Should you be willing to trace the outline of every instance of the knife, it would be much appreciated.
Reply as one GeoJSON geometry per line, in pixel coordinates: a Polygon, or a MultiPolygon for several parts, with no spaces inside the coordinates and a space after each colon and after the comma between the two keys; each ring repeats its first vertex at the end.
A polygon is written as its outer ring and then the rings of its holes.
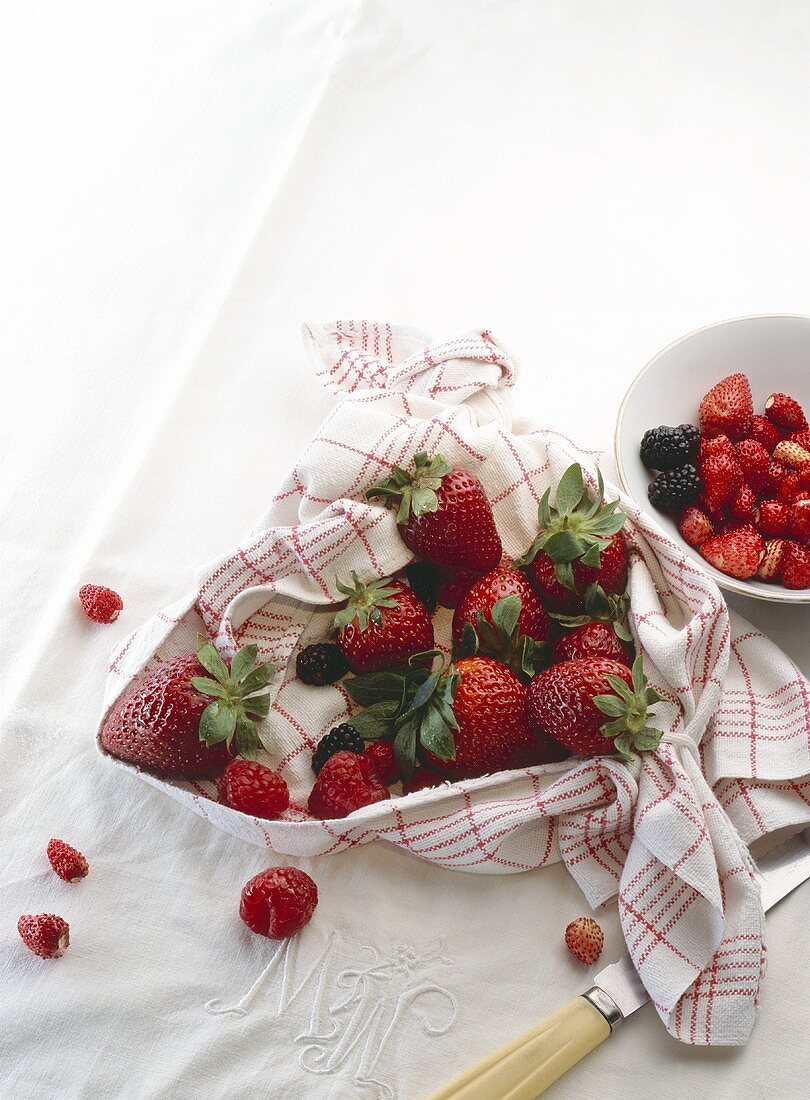
{"type": "MultiPolygon", "coordinates": [[[[606,1039],[619,1024],[650,999],[629,958],[626,954],[622,959],[609,965],[596,975],[594,986],[520,1036],[463,1073],[433,1095],[429,1100],[533,1100],[606,1039]]],[[[810,828],[806,828],[759,860],[756,876],[760,884],[763,907],[766,911],[810,877],[810,828]]]]}

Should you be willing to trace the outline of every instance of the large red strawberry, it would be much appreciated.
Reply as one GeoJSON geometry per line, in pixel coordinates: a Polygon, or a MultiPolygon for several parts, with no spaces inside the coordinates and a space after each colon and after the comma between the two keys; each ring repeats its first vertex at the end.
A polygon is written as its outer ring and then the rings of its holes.
{"type": "Polygon", "coordinates": [[[367,498],[383,497],[387,503],[397,505],[397,519],[404,543],[416,553],[436,563],[456,570],[489,571],[499,564],[503,551],[492,513],[491,505],[478,478],[468,472],[453,468],[439,455],[431,457],[424,452],[414,456],[414,467],[411,473],[394,464],[391,477],[367,490],[367,498]]]}
{"type": "Polygon", "coordinates": [[[648,686],[643,672],[642,658],[638,656],[631,670],[619,662],[599,658],[574,660],[554,665],[538,674],[528,686],[528,705],[530,714],[538,727],[564,747],[577,754],[591,755],[618,752],[629,760],[633,753],[655,748],[661,740],[661,731],[648,725],[648,708],[662,698],[648,686]]]}
{"type": "Polygon", "coordinates": [[[742,579],[750,578],[755,574],[765,551],[765,541],[760,533],[750,524],[743,525],[729,528],[703,542],[699,549],[702,556],[712,565],[720,571],[730,576],[742,579]]]}
{"type": "Polygon", "coordinates": [[[723,379],[710,389],[700,403],[699,414],[700,426],[707,435],[712,436],[724,434],[733,441],[742,439],[750,435],[753,407],[750,385],[746,376],[741,373],[735,373],[723,379]]]}
{"type": "Polygon", "coordinates": [[[598,492],[595,500],[591,500],[584,485],[581,467],[576,462],[566,470],[557,486],[554,507],[549,503],[550,490],[546,491],[539,505],[538,514],[541,533],[518,561],[525,570],[545,606],[551,610],[572,614],[582,610],[587,589],[595,582],[608,594],[623,593],[627,582],[627,553],[620,531],[627,519],[616,500],[604,504],[604,489],[601,473],[598,473],[598,492]]]}
{"type": "Polygon", "coordinates": [[[497,658],[519,672],[523,671],[530,676],[534,674],[536,662],[544,651],[551,629],[550,619],[525,575],[517,569],[501,567],[486,574],[470,588],[455,611],[452,628],[454,645],[459,652],[476,652],[497,658]]]}
{"type": "Polygon", "coordinates": [[[112,708],[101,731],[101,743],[110,754],[128,762],[169,775],[189,778],[215,776],[223,770],[229,758],[232,744],[236,754],[245,757],[255,756],[258,745],[258,734],[251,716],[265,717],[269,710],[269,696],[255,694],[266,687],[275,671],[270,664],[256,664],[257,650],[253,645],[246,646],[235,655],[229,668],[211,643],[204,643],[196,654],[187,654],[158,664],[138,677],[112,708]]]}
{"type": "Polygon", "coordinates": [[[414,654],[430,650],[434,643],[433,625],[427,609],[410,588],[402,582],[391,578],[383,578],[364,585],[353,572],[354,588],[338,582],[338,590],[349,597],[348,605],[336,615],[335,625],[338,629],[338,644],[349,666],[356,672],[370,672],[405,663],[414,654]]]}
{"type": "Polygon", "coordinates": [[[566,630],[554,647],[553,658],[555,662],[591,657],[605,657],[631,666],[634,659],[635,653],[627,623],[628,596],[609,596],[597,585],[592,585],[586,594],[584,614],[576,616],[553,615],[557,622],[566,630]]]}

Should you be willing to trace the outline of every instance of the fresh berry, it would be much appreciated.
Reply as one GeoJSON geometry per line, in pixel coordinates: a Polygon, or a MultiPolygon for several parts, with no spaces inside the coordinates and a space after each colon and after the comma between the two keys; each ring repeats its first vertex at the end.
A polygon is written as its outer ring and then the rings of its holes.
{"type": "Polygon", "coordinates": [[[442,578],[438,590],[438,601],[441,606],[450,609],[455,609],[472,586],[484,574],[467,570],[453,572],[447,571],[442,578]]]}
{"type": "Polygon", "coordinates": [[[581,962],[587,965],[592,965],[597,961],[602,951],[604,943],[604,937],[601,927],[592,917],[579,917],[568,925],[565,932],[565,942],[570,952],[581,962]]]}
{"type": "Polygon", "coordinates": [[[750,485],[744,484],[737,492],[735,496],[729,504],[729,510],[731,517],[740,522],[749,521],[753,519],[757,502],[757,497],[750,485]]]}
{"type": "Polygon", "coordinates": [[[403,783],[403,791],[406,795],[420,790],[435,787],[447,782],[447,778],[424,767],[417,767],[410,779],[403,783]]]}
{"type": "Polygon", "coordinates": [[[696,506],[699,510],[703,512],[714,527],[714,533],[717,533],[727,527],[730,522],[723,506],[715,507],[714,502],[708,500],[704,491],[698,499],[696,506]]]}
{"type": "Polygon", "coordinates": [[[54,871],[59,877],[68,882],[78,882],[88,874],[89,866],[85,857],[77,850],[60,839],[51,839],[47,846],[47,857],[54,871]]]}
{"type": "Polygon", "coordinates": [[[798,431],[791,433],[788,437],[789,440],[797,443],[805,449],[810,451],[810,429],[805,428],[798,431]]]}
{"type": "Polygon", "coordinates": [[[786,476],[791,472],[787,466],[772,457],[768,469],[768,478],[773,490],[778,490],[779,486],[786,476]]]}
{"type": "Polygon", "coordinates": [[[537,726],[573,753],[589,755],[618,752],[627,759],[632,759],[632,751],[642,751],[658,747],[662,733],[647,724],[649,706],[661,700],[659,695],[647,685],[642,666],[642,658],[637,657],[632,669],[619,662],[602,658],[586,658],[556,664],[538,674],[527,687],[529,712],[537,726]]]}
{"type": "Polygon", "coordinates": [[[790,505],[794,503],[798,498],[798,494],[800,490],[800,482],[799,473],[792,471],[788,471],[779,483],[777,493],[777,497],[780,502],[790,505]]]}
{"type": "Polygon", "coordinates": [[[702,437],[698,453],[697,464],[699,468],[706,459],[720,455],[725,455],[736,462],[736,454],[733,444],[724,433],[714,437],[708,436],[702,437]]]}
{"type": "Polygon", "coordinates": [[[442,573],[434,563],[427,561],[416,561],[407,566],[405,571],[408,584],[416,596],[432,615],[435,611],[438,603],[438,594],[441,581],[442,573]]]}
{"type": "Polygon", "coordinates": [[[323,765],[308,800],[309,813],[322,820],[345,817],[360,808],[390,798],[390,792],[377,775],[372,762],[365,754],[359,755],[353,752],[342,750],[330,757],[323,765]]]}
{"type": "Polygon", "coordinates": [[[549,503],[550,490],[546,491],[539,505],[538,516],[541,533],[516,563],[524,569],[547,609],[574,614],[583,608],[585,592],[591,584],[598,583],[607,594],[623,593],[627,580],[627,561],[626,548],[620,532],[626,520],[617,500],[605,503],[602,476],[598,472],[597,499],[592,502],[585,487],[581,467],[575,463],[564,472],[557,487],[554,508],[549,503]]]}
{"type": "Polygon", "coordinates": [[[327,760],[340,751],[347,751],[359,754],[363,752],[366,746],[362,738],[352,725],[343,723],[331,729],[320,741],[312,758],[312,769],[317,775],[327,760]]]}
{"type": "Polygon", "coordinates": [[[431,458],[425,453],[415,455],[413,471],[409,473],[397,466],[392,466],[392,476],[367,491],[367,499],[382,496],[386,503],[397,506],[397,519],[403,540],[413,552],[429,560],[451,568],[487,572],[499,564],[503,551],[492,513],[491,505],[478,478],[468,472],[452,468],[439,454],[431,458]]]}
{"type": "Polygon", "coordinates": [[[710,389],[701,402],[699,410],[699,422],[704,432],[711,436],[724,434],[733,441],[745,438],[750,434],[753,406],[750,385],[746,376],[741,373],[735,373],[723,379],[710,389]]]}
{"type": "Polygon", "coordinates": [[[322,686],[334,683],[344,675],[349,668],[339,647],[332,643],[316,643],[308,646],[299,652],[296,658],[296,673],[300,681],[307,685],[322,686]]]}
{"type": "Polygon", "coordinates": [[[678,512],[687,505],[696,501],[703,488],[702,480],[695,466],[687,464],[676,469],[659,473],[648,487],[648,497],[653,506],[664,512],[678,512]]]}
{"type": "Polygon", "coordinates": [[[782,581],[785,587],[792,589],[802,589],[810,587],[810,548],[802,546],[795,542],[790,541],[785,544],[782,562],[782,581]]]}
{"type": "Polygon", "coordinates": [[[378,740],[370,743],[366,746],[364,755],[370,760],[381,782],[388,787],[400,779],[399,770],[396,760],[393,742],[389,740],[378,740]]]}
{"type": "Polygon", "coordinates": [[[747,485],[757,493],[767,492],[771,487],[769,475],[770,455],[763,445],[752,439],[746,439],[734,444],[738,462],[743,470],[743,474],[747,485]]]}
{"type": "Polygon", "coordinates": [[[719,511],[736,496],[744,481],[743,471],[736,458],[732,459],[727,454],[719,454],[707,458],[703,463],[700,470],[704,488],[703,496],[710,513],[719,511]]]}
{"type": "Polygon", "coordinates": [[[275,819],[286,810],[289,804],[289,791],[286,783],[280,775],[257,761],[234,759],[229,762],[217,784],[218,802],[243,813],[265,819],[275,819]]]}
{"type": "Polygon", "coordinates": [[[525,574],[516,569],[500,567],[485,575],[470,588],[455,611],[452,627],[453,642],[457,651],[467,655],[478,653],[494,657],[513,668],[517,672],[533,676],[538,659],[545,651],[552,623],[525,574]]]}
{"type": "Polygon", "coordinates": [[[684,511],[678,523],[678,528],[681,535],[690,546],[697,547],[714,533],[714,527],[708,516],[698,506],[688,506],[684,511]]]}
{"type": "Polygon", "coordinates": [[[790,536],[799,543],[810,544],[810,500],[805,499],[794,503],[790,509],[790,536]]]}
{"type": "Polygon", "coordinates": [[[91,584],[84,584],[79,591],[79,598],[85,613],[90,619],[98,623],[109,624],[116,620],[123,607],[123,603],[120,596],[114,591],[108,587],[91,584]]]}
{"type": "Polygon", "coordinates": [[[797,432],[808,428],[807,418],[799,403],[794,398],[782,393],[773,393],[765,402],[765,412],[770,421],[783,433],[797,432]]]}
{"type": "Polygon", "coordinates": [[[700,552],[707,561],[724,574],[741,579],[751,578],[756,572],[765,549],[765,540],[750,523],[739,526],[731,527],[701,544],[700,552]]]}
{"type": "Polygon", "coordinates": [[[757,414],[755,414],[752,419],[750,438],[761,444],[770,454],[782,438],[781,434],[775,426],[767,417],[757,414]]]}
{"type": "Polygon", "coordinates": [[[23,915],[18,919],[17,929],[26,946],[35,954],[43,958],[57,958],[63,955],[69,944],[69,926],[63,918],[54,914],[40,914],[38,915],[23,915]]]}
{"type": "Polygon", "coordinates": [[[700,430],[692,425],[682,425],[677,427],[663,426],[648,430],[643,436],[640,447],[641,460],[648,468],[660,471],[670,470],[688,463],[694,463],[700,443],[700,430]]]}
{"type": "Polygon", "coordinates": [[[318,891],[315,882],[304,872],[292,867],[272,867],[258,874],[249,880],[242,890],[240,902],[240,918],[256,933],[278,941],[298,933],[310,920],[318,903],[318,891]]]}
{"type": "Polygon", "coordinates": [[[783,440],[775,447],[772,457],[790,468],[798,468],[810,460],[810,452],[795,441],[783,440]]]}
{"type": "Polygon", "coordinates": [[[804,490],[810,489],[810,462],[805,462],[798,467],[795,472],[797,476],[799,487],[804,490]]]}
{"type": "Polygon", "coordinates": [[[612,625],[603,622],[591,621],[573,629],[558,640],[553,651],[554,663],[579,659],[600,657],[617,661],[630,667],[634,659],[633,645],[620,639],[612,625]]]}
{"type": "Polygon", "coordinates": [[[757,528],[765,538],[780,538],[788,535],[790,527],[790,507],[779,500],[765,500],[760,502],[758,509],[758,518],[756,524],[757,528]]]}
{"type": "Polygon", "coordinates": [[[338,630],[338,644],[349,666],[356,672],[376,671],[407,662],[412,655],[432,649],[434,642],[433,625],[427,609],[406,584],[391,578],[383,578],[364,585],[353,572],[354,588],[340,582],[336,585],[342,594],[349,597],[348,606],[336,615],[335,624],[338,630]]]}
{"type": "Polygon", "coordinates": [[[781,574],[782,560],[786,543],[783,539],[774,539],[766,541],[764,553],[756,573],[757,578],[767,581],[779,581],[781,574]]]}
{"type": "Polygon", "coordinates": [[[268,694],[257,694],[269,683],[274,671],[270,664],[256,664],[257,649],[252,645],[246,646],[235,655],[229,669],[212,643],[204,643],[196,654],[188,654],[159,663],[139,676],[114,705],[103,726],[100,737],[103,747],[114,757],[169,775],[189,778],[214,776],[221,773],[228,761],[232,744],[236,754],[245,757],[255,756],[258,745],[258,732],[250,716],[265,717],[269,709],[268,694]]]}

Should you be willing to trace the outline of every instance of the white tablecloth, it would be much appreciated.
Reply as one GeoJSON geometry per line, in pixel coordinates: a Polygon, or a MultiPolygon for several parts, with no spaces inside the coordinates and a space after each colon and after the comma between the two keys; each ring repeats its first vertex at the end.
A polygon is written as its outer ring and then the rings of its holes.
{"type": "MultiPolygon", "coordinates": [[[[525,365],[515,408],[590,445],[608,447],[621,393],[642,364],[671,338],[708,321],[752,312],[807,312],[807,11],[800,3],[454,3],[327,0],[307,5],[251,1],[57,5],[49,0],[3,12],[0,81],[4,105],[2,385],[3,681],[0,806],[5,841],[0,881],[0,1060],[3,1100],[62,1098],[423,1097],[457,1071],[589,984],[560,942],[565,923],[587,907],[563,869],[484,880],[429,867],[379,844],[301,866],[317,879],[322,899],[313,923],[286,953],[247,932],[235,913],[241,884],[268,862],[261,852],[218,831],[96,756],[92,734],[112,642],[189,588],[193,566],[229,547],[248,529],[330,404],[300,352],[299,321],[341,316],[395,317],[440,334],[487,326],[513,346],[525,365]],[[19,913],[57,910],[71,922],[73,944],[63,961],[45,964],[23,950],[14,927],[19,913]],[[113,585],[126,601],[120,621],[106,629],[84,620],[74,594],[85,579],[113,585]],[[44,859],[47,838],[61,835],[88,854],[91,876],[77,887],[57,881],[44,859]]],[[[805,950],[807,898],[795,894],[769,917],[769,968],[760,1020],[745,1050],[689,1049],[670,1039],[649,1006],[554,1090],[554,1097],[802,1097],[807,1082],[810,964],[805,950]]],[[[734,602],[810,672],[808,611],[734,602]]],[[[606,961],[623,950],[616,912],[606,909],[606,961]]]]}

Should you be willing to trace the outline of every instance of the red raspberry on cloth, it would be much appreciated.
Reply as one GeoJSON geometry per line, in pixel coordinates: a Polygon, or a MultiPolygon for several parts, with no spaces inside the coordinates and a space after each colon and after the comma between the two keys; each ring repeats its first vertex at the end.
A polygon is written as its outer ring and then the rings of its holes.
{"type": "Polygon", "coordinates": [[[28,948],[35,954],[43,958],[56,958],[61,956],[69,945],[69,926],[63,918],[54,914],[40,914],[36,915],[23,915],[19,918],[17,926],[19,934],[28,948]]]}
{"type": "Polygon", "coordinates": [[[342,818],[362,807],[390,798],[390,791],[382,784],[369,758],[342,749],[327,760],[321,769],[308,800],[309,813],[320,819],[342,818]]]}
{"type": "Polygon", "coordinates": [[[60,839],[50,839],[47,848],[47,857],[55,873],[64,880],[70,882],[77,882],[88,874],[89,866],[85,857],[77,850],[60,839]]]}
{"type": "Polygon", "coordinates": [[[395,757],[393,742],[388,740],[378,740],[367,745],[364,754],[371,762],[381,782],[387,786],[397,782],[400,776],[395,757]]]}
{"type": "Polygon", "coordinates": [[[116,620],[123,607],[122,599],[117,593],[108,587],[91,584],[84,584],[79,591],[79,598],[86,615],[95,622],[107,624],[116,620]]]}
{"type": "Polygon", "coordinates": [[[249,880],[242,890],[240,902],[240,916],[252,931],[276,940],[287,938],[299,932],[311,919],[318,902],[318,893],[316,883],[304,872],[292,867],[274,867],[261,872],[249,880]]]}
{"type": "Polygon", "coordinates": [[[243,813],[266,819],[275,819],[289,806],[289,791],[286,783],[280,775],[257,761],[234,759],[229,762],[217,783],[217,793],[219,802],[243,813]]]}

